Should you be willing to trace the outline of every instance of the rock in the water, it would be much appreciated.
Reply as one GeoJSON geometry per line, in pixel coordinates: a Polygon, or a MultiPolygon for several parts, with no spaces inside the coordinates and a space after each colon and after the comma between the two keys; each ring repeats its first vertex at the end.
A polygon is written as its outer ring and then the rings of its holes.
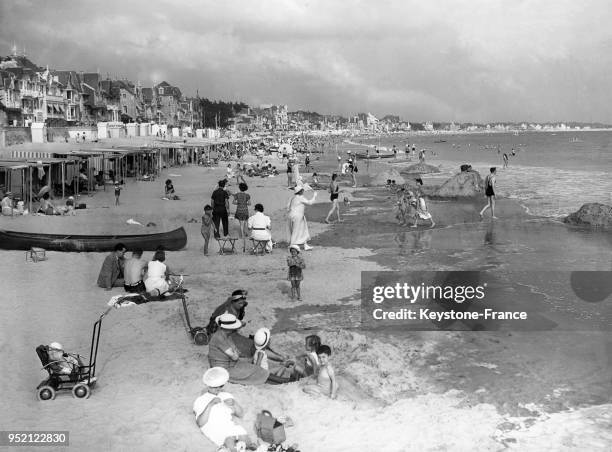
{"type": "Polygon", "coordinates": [[[460,171],[463,172],[469,171],[472,170],[472,166],[467,164],[462,164],[460,167],[460,171]]]}
{"type": "Polygon", "coordinates": [[[439,188],[433,195],[437,197],[447,197],[451,198],[460,197],[470,197],[481,196],[483,193],[483,179],[477,171],[473,170],[463,171],[452,177],[439,187],[439,188]]]}
{"type": "Polygon", "coordinates": [[[399,173],[399,172],[394,169],[390,169],[377,174],[377,175],[372,178],[370,184],[376,186],[386,185],[388,180],[394,180],[396,184],[401,185],[406,183],[405,179],[399,173]]]}
{"type": "Polygon", "coordinates": [[[610,228],[612,227],[612,207],[610,206],[599,203],[586,203],[576,212],[571,214],[564,219],[564,222],[579,225],[588,225],[597,227],[610,228]]]}
{"type": "Polygon", "coordinates": [[[405,169],[402,173],[419,174],[436,173],[440,172],[439,168],[435,166],[423,163],[419,163],[412,165],[405,169]]]}

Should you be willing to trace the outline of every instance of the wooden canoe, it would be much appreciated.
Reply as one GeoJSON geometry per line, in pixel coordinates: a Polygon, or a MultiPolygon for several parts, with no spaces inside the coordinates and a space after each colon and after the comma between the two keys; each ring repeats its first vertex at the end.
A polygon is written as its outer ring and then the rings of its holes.
{"type": "Polygon", "coordinates": [[[168,251],[174,251],[182,249],[188,243],[185,229],[181,227],[172,231],[162,233],[131,235],[70,235],[34,233],[0,230],[0,249],[11,250],[29,250],[33,247],[42,248],[46,250],[68,252],[99,252],[112,251],[117,243],[123,243],[129,250],[140,248],[144,251],[154,251],[161,246],[168,251]]]}
{"type": "Polygon", "coordinates": [[[366,159],[371,160],[382,159],[386,159],[395,157],[395,154],[387,154],[389,153],[381,154],[377,154],[374,152],[368,155],[360,153],[356,153],[355,155],[357,159],[366,160],[366,159]]]}

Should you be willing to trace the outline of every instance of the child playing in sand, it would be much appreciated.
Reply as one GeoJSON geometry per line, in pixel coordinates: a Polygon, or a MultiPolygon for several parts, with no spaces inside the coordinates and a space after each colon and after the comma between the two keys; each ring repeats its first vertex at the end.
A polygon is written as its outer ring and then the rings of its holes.
{"type": "Polygon", "coordinates": [[[322,345],[317,349],[317,353],[320,364],[316,378],[316,383],[307,384],[303,389],[303,391],[311,395],[326,395],[333,399],[337,398],[338,385],[335,373],[330,361],[331,349],[328,345],[322,345]]]}
{"type": "Polygon", "coordinates": [[[306,353],[298,356],[296,360],[296,371],[303,376],[316,375],[320,364],[317,351],[321,344],[321,338],[317,335],[310,335],[305,338],[305,349],[306,353]]]}
{"type": "Polygon", "coordinates": [[[202,222],[201,233],[204,240],[204,254],[208,256],[208,248],[211,232],[214,227],[212,216],[212,208],[209,204],[204,207],[204,213],[202,217],[202,222]]]}
{"type": "MultiPolygon", "coordinates": [[[[286,357],[274,351],[270,347],[270,342],[271,334],[269,329],[264,327],[259,329],[254,335],[253,340],[256,349],[253,358],[253,364],[261,367],[267,370],[270,370],[268,360],[284,363],[288,361],[286,357]]],[[[283,366],[274,374],[278,375],[283,371],[285,367],[283,366]]]]}
{"type": "Polygon", "coordinates": [[[290,254],[287,258],[288,272],[288,280],[291,281],[291,300],[293,301],[297,293],[297,300],[301,302],[300,284],[303,279],[302,271],[306,266],[304,261],[300,255],[300,250],[298,245],[291,245],[289,248],[290,254]]]}

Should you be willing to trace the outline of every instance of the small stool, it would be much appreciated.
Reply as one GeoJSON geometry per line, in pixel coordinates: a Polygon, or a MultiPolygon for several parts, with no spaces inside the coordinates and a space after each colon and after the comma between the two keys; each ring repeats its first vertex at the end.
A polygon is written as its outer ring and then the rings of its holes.
{"type": "Polygon", "coordinates": [[[250,238],[250,239],[252,243],[252,253],[255,255],[263,255],[266,253],[267,247],[269,240],[260,240],[252,238],[250,238]]]}
{"type": "Polygon", "coordinates": [[[26,251],[26,262],[30,261],[35,262],[43,261],[46,260],[46,250],[42,248],[33,247],[28,251],[26,251]]]}
{"type": "Polygon", "coordinates": [[[219,254],[224,255],[222,254],[229,253],[236,253],[235,246],[235,244],[238,239],[239,238],[225,237],[220,237],[216,239],[219,245],[219,254]],[[226,248],[228,244],[231,245],[229,249],[226,248]]]}

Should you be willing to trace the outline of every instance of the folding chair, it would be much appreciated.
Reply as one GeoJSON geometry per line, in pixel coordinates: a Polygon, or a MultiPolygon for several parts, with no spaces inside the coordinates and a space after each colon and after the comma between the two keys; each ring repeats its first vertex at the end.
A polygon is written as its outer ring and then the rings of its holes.
{"type": "Polygon", "coordinates": [[[268,240],[260,240],[252,238],[250,238],[250,239],[252,243],[252,253],[255,255],[263,255],[266,253],[267,243],[268,245],[268,240]]]}
{"type": "Polygon", "coordinates": [[[216,239],[219,245],[219,254],[222,255],[228,253],[236,253],[235,244],[238,238],[230,237],[220,237],[216,239]],[[229,243],[229,248],[227,247],[229,243]]]}

